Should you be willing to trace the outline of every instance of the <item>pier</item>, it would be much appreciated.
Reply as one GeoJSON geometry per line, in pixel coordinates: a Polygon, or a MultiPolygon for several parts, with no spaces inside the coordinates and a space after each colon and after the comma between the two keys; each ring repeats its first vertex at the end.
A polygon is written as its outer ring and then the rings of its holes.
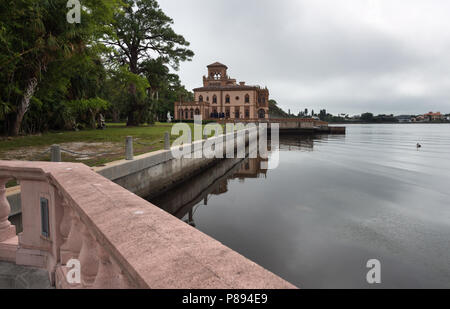
{"type": "Polygon", "coordinates": [[[346,134],[346,127],[340,126],[330,126],[328,122],[326,122],[310,118],[294,119],[274,119],[272,118],[267,120],[256,119],[250,120],[243,119],[227,120],[223,120],[217,121],[224,125],[229,123],[236,124],[241,123],[246,124],[253,123],[260,124],[262,123],[267,125],[269,129],[271,128],[274,123],[279,125],[280,134],[290,134],[288,133],[297,134],[346,134]]]}

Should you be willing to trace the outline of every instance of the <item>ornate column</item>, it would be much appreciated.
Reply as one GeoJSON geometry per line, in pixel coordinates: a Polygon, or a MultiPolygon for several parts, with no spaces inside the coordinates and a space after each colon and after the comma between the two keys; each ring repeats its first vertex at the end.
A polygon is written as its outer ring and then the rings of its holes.
{"type": "Polygon", "coordinates": [[[8,179],[1,178],[0,181],[0,242],[7,240],[16,236],[16,231],[15,226],[11,225],[10,221],[8,220],[11,210],[9,203],[6,197],[6,185],[8,179]]]}
{"type": "Polygon", "coordinates": [[[82,234],[82,247],[79,255],[79,259],[81,266],[81,277],[82,285],[87,288],[91,287],[94,283],[98,272],[98,267],[99,263],[97,255],[97,243],[90,233],[86,226],[83,223],[82,234]]]}

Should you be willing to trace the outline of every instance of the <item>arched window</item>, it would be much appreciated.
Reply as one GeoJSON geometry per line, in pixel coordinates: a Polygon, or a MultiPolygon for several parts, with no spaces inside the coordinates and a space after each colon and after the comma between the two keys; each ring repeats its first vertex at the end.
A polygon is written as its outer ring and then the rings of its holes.
{"type": "Polygon", "coordinates": [[[179,120],[182,120],[183,118],[183,110],[181,109],[179,109],[179,120]]]}
{"type": "Polygon", "coordinates": [[[189,119],[189,110],[187,109],[185,109],[185,119],[189,119]]]}
{"type": "Polygon", "coordinates": [[[230,117],[230,108],[226,108],[226,115],[225,115],[228,120],[230,117]]]}
{"type": "Polygon", "coordinates": [[[225,103],[229,104],[230,102],[230,97],[231,96],[227,95],[226,94],[225,103]]]}
{"type": "Polygon", "coordinates": [[[206,100],[208,103],[209,101],[209,95],[206,100]]]}
{"type": "Polygon", "coordinates": [[[195,111],[195,115],[200,115],[200,110],[197,108],[195,111]]]}
{"type": "Polygon", "coordinates": [[[194,109],[190,109],[190,115],[191,117],[189,118],[193,119],[194,117],[194,109]]]}
{"type": "Polygon", "coordinates": [[[250,98],[249,94],[246,94],[245,99],[245,103],[250,103],[250,98]]]}
{"type": "Polygon", "coordinates": [[[217,97],[215,94],[213,97],[213,104],[217,104],[217,97]]]}
{"type": "Polygon", "coordinates": [[[203,102],[203,97],[201,94],[199,97],[199,102],[203,102]]]}
{"type": "Polygon", "coordinates": [[[265,119],[265,114],[266,114],[264,109],[260,109],[258,112],[258,117],[261,119],[265,119]]]}
{"type": "Polygon", "coordinates": [[[249,109],[245,109],[245,118],[248,119],[250,118],[250,113],[249,109]]]}

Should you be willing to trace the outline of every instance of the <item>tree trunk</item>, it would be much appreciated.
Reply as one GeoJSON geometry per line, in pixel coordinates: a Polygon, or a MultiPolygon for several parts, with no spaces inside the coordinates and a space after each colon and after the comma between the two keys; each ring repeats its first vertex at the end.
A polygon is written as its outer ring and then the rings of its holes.
{"type": "MultiPolygon", "coordinates": [[[[130,83],[129,87],[130,101],[128,112],[128,117],[127,126],[139,126],[140,122],[139,123],[140,114],[138,101],[137,96],[137,87],[135,83],[130,83]]],[[[133,47],[130,51],[131,56],[130,63],[130,72],[136,75],[140,74],[138,73],[138,54],[137,47],[133,47]]]]}
{"type": "Polygon", "coordinates": [[[34,94],[36,90],[38,83],[38,82],[37,78],[32,77],[28,82],[27,87],[24,94],[20,104],[17,109],[16,116],[14,120],[13,121],[12,126],[10,130],[10,135],[14,136],[18,136],[20,132],[20,130],[24,116],[28,110],[29,109],[30,101],[34,94]]]}
{"type": "Polygon", "coordinates": [[[130,104],[128,110],[128,117],[127,126],[139,126],[139,121],[136,116],[136,112],[138,112],[137,95],[137,88],[135,84],[131,83],[129,87],[130,100],[130,104]]]}

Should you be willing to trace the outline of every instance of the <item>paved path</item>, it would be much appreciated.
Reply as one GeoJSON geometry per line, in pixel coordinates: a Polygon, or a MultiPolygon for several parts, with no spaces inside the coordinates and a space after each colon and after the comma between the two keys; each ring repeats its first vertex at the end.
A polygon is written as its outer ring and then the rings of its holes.
{"type": "Polygon", "coordinates": [[[0,262],[0,289],[51,289],[50,281],[49,280],[47,271],[39,269],[32,268],[19,266],[10,263],[0,262]]]}

